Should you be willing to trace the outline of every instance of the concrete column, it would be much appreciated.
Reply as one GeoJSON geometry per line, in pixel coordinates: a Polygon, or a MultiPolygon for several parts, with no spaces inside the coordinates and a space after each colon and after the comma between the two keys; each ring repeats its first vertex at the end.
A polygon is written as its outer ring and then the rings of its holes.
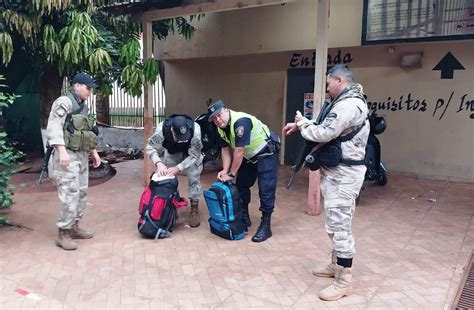
{"type": "MultiPolygon", "coordinates": [[[[316,29],[316,46],[314,92],[313,119],[316,119],[321,109],[325,99],[326,87],[327,55],[328,51],[327,42],[329,23],[329,14],[330,0],[317,0],[316,5],[317,14],[316,29]]],[[[319,215],[321,211],[320,177],[319,171],[314,172],[310,171],[309,176],[308,203],[307,214],[312,215],[319,215]]]]}

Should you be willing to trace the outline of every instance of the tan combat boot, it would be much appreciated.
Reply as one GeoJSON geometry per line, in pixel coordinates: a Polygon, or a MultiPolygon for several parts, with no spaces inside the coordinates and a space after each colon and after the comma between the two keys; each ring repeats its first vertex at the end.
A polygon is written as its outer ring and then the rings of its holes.
{"type": "Polygon", "coordinates": [[[77,245],[71,238],[69,229],[59,229],[58,237],[55,242],[57,246],[62,248],[65,250],[75,250],[77,249],[77,245]]]}
{"type": "Polygon", "coordinates": [[[326,301],[332,301],[337,300],[345,296],[349,296],[353,293],[352,278],[352,268],[345,268],[336,264],[336,271],[335,278],[332,284],[319,292],[319,298],[326,301]]]}
{"type": "Polygon", "coordinates": [[[79,227],[79,221],[76,221],[76,222],[72,227],[70,231],[70,237],[73,239],[88,239],[93,238],[93,234],[79,227]]]}
{"type": "Polygon", "coordinates": [[[335,253],[333,250],[332,253],[331,263],[323,267],[323,266],[320,267],[312,271],[312,275],[319,277],[331,278],[335,277],[336,267],[336,262],[337,258],[335,253]]]}
{"type": "Polygon", "coordinates": [[[189,223],[190,227],[199,227],[200,225],[200,218],[198,208],[199,200],[191,200],[190,212],[189,219],[189,223]]]}

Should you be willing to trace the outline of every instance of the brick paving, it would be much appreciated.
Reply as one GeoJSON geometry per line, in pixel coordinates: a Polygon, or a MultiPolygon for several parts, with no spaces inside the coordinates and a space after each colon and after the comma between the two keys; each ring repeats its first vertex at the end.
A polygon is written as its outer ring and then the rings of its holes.
{"type": "MultiPolygon", "coordinates": [[[[90,188],[89,205],[82,225],[96,233],[92,240],[78,240],[79,248],[75,251],[64,251],[53,245],[56,234],[57,198],[55,192],[30,192],[20,190],[15,196],[16,205],[6,213],[14,221],[32,229],[5,228],[0,230],[0,309],[233,309],[443,309],[449,306],[456,292],[463,271],[474,245],[474,184],[420,180],[391,175],[386,187],[368,186],[361,196],[353,224],[358,252],[354,262],[354,294],[338,301],[324,302],[317,298],[318,291],[330,283],[330,279],[316,278],[310,272],[317,265],[329,262],[330,243],[325,233],[323,216],[306,216],[307,178],[302,172],[289,192],[285,188],[289,167],[281,167],[277,197],[277,205],[272,224],[273,237],[260,245],[249,241],[259,223],[257,189],[253,194],[251,209],[253,224],[247,237],[240,241],[227,241],[209,233],[204,200],[200,203],[201,226],[195,230],[186,225],[187,210],[180,210],[179,224],[170,238],[157,241],[143,239],[137,232],[137,205],[142,189],[142,160],[117,163],[117,175],[107,182],[90,188]],[[33,295],[19,294],[19,288],[33,295]]],[[[203,189],[215,180],[215,172],[203,175],[203,189]]],[[[186,195],[186,182],[180,177],[181,192],[186,195]]]]}

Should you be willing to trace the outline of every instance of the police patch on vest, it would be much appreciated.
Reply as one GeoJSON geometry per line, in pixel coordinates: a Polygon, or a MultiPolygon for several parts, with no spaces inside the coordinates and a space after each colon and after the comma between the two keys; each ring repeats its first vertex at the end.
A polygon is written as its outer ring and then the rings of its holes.
{"type": "Polygon", "coordinates": [[[326,127],[331,125],[336,118],[337,120],[337,114],[333,112],[332,112],[328,114],[324,120],[323,125],[323,126],[327,126],[326,127]]]}
{"type": "Polygon", "coordinates": [[[235,132],[238,137],[242,137],[244,135],[244,131],[245,131],[243,126],[240,126],[236,128],[235,131],[235,132]]]}
{"type": "Polygon", "coordinates": [[[57,108],[56,108],[55,112],[57,116],[62,117],[67,113],[67,112],[64,107],[60,106],[57,108]]]}

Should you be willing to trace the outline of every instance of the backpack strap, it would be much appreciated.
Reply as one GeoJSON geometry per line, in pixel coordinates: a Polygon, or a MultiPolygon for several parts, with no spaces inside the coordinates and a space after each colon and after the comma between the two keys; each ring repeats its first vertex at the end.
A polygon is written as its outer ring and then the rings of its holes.
{"type": "Polygon", "coordinates": [[[171,196],[166,199],[166,204],[167,204],[165,208],[169,205],[171,206],[171,215],[169,219],[169,223],[166,228],[159,228],[155,236],[155,240],[159,239],[159,237],[163,235],[163,238],[170,237],[171,235],[170,230],[175,222],[176,218],[176,210],[172,204],[172,199],[177,193],[176,191],[174,194],[170,195],[171,196]]]}
{"type": "Polygon", "coordinates": [[[157,240],[159,237],[162,231],[162,230],[160,227],[157,231],[157,232],[155,236],[154,240],[157,240]]]}
{"type": "Polygon", "coordinates": [[[170,237],[171,235],[170,231],[165,229],[159,228],[156,235],[155,236],[154,240],[157,241],[161,235],[164,238],[170,237]]]}

